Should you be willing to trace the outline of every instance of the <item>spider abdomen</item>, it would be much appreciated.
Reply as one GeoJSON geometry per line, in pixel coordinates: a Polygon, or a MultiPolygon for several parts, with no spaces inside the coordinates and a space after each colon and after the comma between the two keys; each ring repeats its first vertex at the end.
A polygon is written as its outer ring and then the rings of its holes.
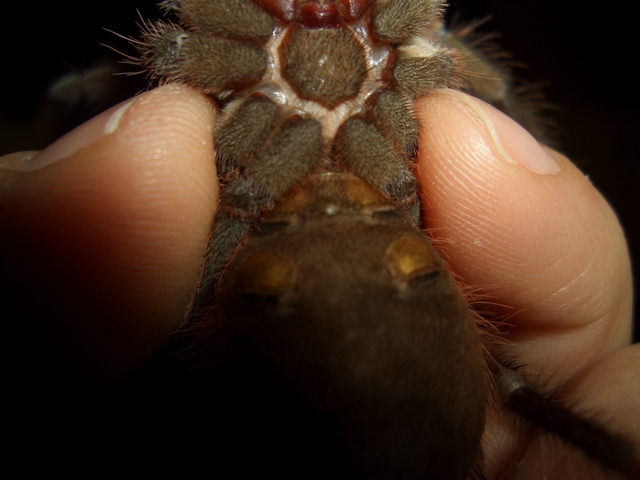
{"type": "Polygon", "coordinates": [[[217,435],[228,444],[250,446],[259,464],[263,461],[289,479],[295,471],[305,471],[305,478],[384,479],[465,479],[476,458],[483,429],[487,390],[482,350],[471,311],[434,248],[399,207],[352,175],[331,173],[312,176],[278,201],[272,211],[253,229],[227,267],[214,296],[208,320],[198,326],[201,336],[190,356],[198,391],[217,435]]]}

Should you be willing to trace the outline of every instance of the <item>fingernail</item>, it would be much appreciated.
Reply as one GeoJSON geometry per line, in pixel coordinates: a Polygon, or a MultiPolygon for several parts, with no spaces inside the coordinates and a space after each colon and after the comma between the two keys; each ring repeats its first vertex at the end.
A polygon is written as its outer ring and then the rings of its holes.
{"type": "Polygon", "coordinates": [[[2,169],[19,171],[25,163],[33,158],[41,152],[39,151],[22,151],[4,155],[0,157],[0,168],[2,169]]]}
{"type": "Polygon", "coordinates": [[[472,117],[474,126],[482,131],[483,137],[488,140],[497,156],[508,163],[520,165],[534,173],[542,175],[554,175],[560,172],[560,168],[552,156],[527,131],[506,115],[493,107],[479,100],[457,91],[451,90],[442,90],[442,94],[451,97],[458,106],[468,115],[472,117]]]}
{"type": "Polygon", "coordinates": [[[74,153],[93,144],[100,139],[117,131],[123,116],[134,100],[130,100],[113,107],[100,114],[62,137],[41,152],[30,156],[31,152],[20,152],[16,154],[12,154],[8,160],[0,159],[0,167],[10,170],[33,171],[41,169],[70,156],[74,153]]]}

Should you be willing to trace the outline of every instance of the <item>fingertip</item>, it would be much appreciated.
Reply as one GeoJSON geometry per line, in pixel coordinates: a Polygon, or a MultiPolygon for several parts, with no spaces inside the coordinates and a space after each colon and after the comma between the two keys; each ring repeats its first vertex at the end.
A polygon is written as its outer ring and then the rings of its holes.
{"type": "Polygon", "coordinates": [[[43,350],[50,349],[46,360],[55,359],[46,369],[67,378],[72,382],[98,383],[118,377],[150,358],[184,319],[186,308],[198,278],[217,198],[217,183],[212,146],[213,108],[207,98],[183,86],[169,85],[144,94],[91,120],[37,155],[3,172],[0,195],[3,203],[0,222],[7,227],[2,243],[10,266],[11,289],[16,295],[17,322],[30,325],[28,335],[37,336],[43,350]]]}
{"type": "Polygon", "coordinates": [[[606,202],[584,175],[564,157],[540,145],[514,122],[482,102],[458,92],[440,91],[420,101],[418,107],[422,125],[417,174],[422,191],[426,222],[436,238],[444,239],[445,254],[454,270],[465,282],[477,288],[491,299],[486,309],[515,326],[507,331],[510,340],[526,346],[516,352],[524,362],[551,369],[562,363],[566,374],[596,357],[628,343],[631,325],[631,281],[629,261],[624,236],[616,217],[606,202]]]}

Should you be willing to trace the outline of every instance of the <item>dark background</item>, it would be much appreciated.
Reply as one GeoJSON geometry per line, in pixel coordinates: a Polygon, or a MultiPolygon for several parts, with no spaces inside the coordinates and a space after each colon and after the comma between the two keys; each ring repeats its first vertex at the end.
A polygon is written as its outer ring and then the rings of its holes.
{"type": "MultiPolygon", "coordinates": [[[[593,8],[578,0],[451,0],[448,17],[457,14],[460,21],[492,16],[482,30],[500,33],[499,43],[528,68],[518,70],[517,76],[535,83],[544,82],[546,97],[559,109],[550,115],[558,126],[555,137],[558,148],[569,156],[583,170],[614,206],[626,230],[632,257],[640,258],[640,199],[636,185],[640,180],[640,123],[635,68],[639,42],[633,33],[637,28],[633,16],[614,5],[610,8],[593,8]]],[[[110,102],[97,101],[93,107],[84,102],[76,107],[64,109],[45,103],[47,87],[56,79],[70,72],[81,72],[107,60],[116,61],[122,57],[99,43],[107,44],[126,53],[134,52],[127,42],[102,29],[106,28],[127,36],[136,36],[140,18],[156,18],[159,12],[152,0],[113,0],[109,2],[50,2],[37,8],[30,2],[15,3],[12,15],[7,12],[3,15],[4,48],[4,64],[0,81],[3,93],[0,102],[0,154],[27,149],[41,149],[67,130],[109,106],[147,88],[143,75],[117,78],[113,84],[116,94],[110,102]]],[[[129,66],[124,70],[135,71],[135,67],[129,66]]]]}

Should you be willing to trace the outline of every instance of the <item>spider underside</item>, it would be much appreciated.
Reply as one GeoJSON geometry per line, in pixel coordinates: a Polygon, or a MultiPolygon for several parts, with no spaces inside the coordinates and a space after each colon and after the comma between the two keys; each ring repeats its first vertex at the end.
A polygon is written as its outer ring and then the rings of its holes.
{"type": "MultiPolygon", "coordinates": [[[[220,460],[240,449],[250,451],[259,466],[254,473],[274,470],[284,477],[391,479],[484,477],[480,444],[487,403],[497,402],[493,377],[511,373],[494,358],[474,314],[432,245],[420,231],[420,205],[413,171],[419,128],[413,101],[437,88],[450,87],[480,93],[487,84],[499,82],[501,94],[489,100],[528,123],[512,91],[507,70],[493,64],[442,25],[443,0],[279,0],[164,0],[160,6],[177,16],[177,23],[161,22],[144,26],[139,62],[160,82],[182,82],[215,97],[223,112],[214,134],[219,177],[223,188],[205,268],[192,306],[192,320],[168,347],[177,355],[171,400],[185,406],[185,416],[172,427],[180,436],[198,423],[214,429],[225,445],[215,444],[220,460]],[[495,74],[489,82],[463,82],[473,71],[495,74]],[[300,465],[313,465],[312,473],[300,474],[300,465]]],[[[639,466],[628,458],[610,466],[633,479],[639,466]]],[[[505,396],[516,395],[538,395],[516,380],[505,396]]],[[[595,426],[597,436],[623,450],[626,444],[595,426]]],[[[513,400],[515,410],[524,413],[535,400],[513,400]]],[[[535,420],[547,429],[549,420],[535,420]]]]}

